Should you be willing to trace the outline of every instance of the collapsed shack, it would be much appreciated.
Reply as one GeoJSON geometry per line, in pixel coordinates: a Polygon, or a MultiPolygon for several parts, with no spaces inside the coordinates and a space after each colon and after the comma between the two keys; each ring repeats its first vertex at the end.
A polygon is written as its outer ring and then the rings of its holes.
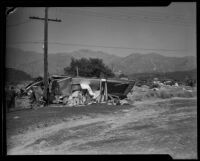
{"type": "Polygon", "coordinates": [[[136,81],[123,80],[107,79],[90,78],[74,77],[76,78],[65,76],[60,76],[54,75],[49,78],[48,99],[49,100],[44,100],[43,94],[44,86],[43,80],[39,80],[35,81],[30,84],[23,90],[23,94],[27,94],[32,101],[32,104],[41,105],[47,104],[45,103],[52,104],[60,104],[68,106],[82,106],[91,104],[96,103],[105,103],[111,105],[119,105],[128,104],[127,98],[127,94],[131,91],[136,81]]]}

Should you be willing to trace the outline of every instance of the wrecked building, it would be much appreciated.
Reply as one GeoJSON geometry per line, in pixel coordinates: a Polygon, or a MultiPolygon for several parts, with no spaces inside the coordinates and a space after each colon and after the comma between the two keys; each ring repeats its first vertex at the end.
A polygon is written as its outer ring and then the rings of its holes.
{"type": "MultiPolygon", "coordinates": [[[[54,75],[49,78],[48,102],[48,104],[61,104],[69,106],[75,106],[88,105],[94,103],[105,103],[115,105],[125,104],[126,103],[125,99],[127,98],[127,94],[130,92],[133,87],[135,83],[135,81],[124,80],[110,79],[87,78],[80,77],[76,77],[62,76],[54,75]]],[[[34,87],[40,87],[40,89],[44,90],[44,87],[43,80],[37,80],[39,81],[35,81],[30,84],[25,88],[24,93],[26,93],[29,95],[36,92],[34,87]]],[[[35,100],[37,102],[44,102],[43,97],[40,90],[40,97],[35,100]]]]}

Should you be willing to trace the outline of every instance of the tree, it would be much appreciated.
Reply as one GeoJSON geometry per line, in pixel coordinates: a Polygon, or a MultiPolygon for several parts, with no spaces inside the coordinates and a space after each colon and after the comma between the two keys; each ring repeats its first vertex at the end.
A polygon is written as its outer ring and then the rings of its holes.
{"type": "Polygon", "coordinates": [[[70,66],[65,68],[64,67],[65,74],[71,75],[72,76],[76,76],[77,74],[77,67],[78,69],[79,76],[88,77],[98,77],[98,78],[102,76],[103,75],[105,77],[113,77],[114,75],[112,71],[103,63],[102,59],[95,58],[85,59],[87,58],[76,59],[72,58],[71,61],[70,66]]]}

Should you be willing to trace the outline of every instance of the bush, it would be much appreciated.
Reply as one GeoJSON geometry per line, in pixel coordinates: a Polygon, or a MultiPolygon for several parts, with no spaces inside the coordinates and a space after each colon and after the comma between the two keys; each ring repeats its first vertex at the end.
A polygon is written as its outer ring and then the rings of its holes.
{"type": "Polygon", "coordinates": [[[156,93],[158,93],[158,97],[163,99],[170,98],[171,98],[171,94],[166,90],[161,90],[156,93]]]}
{"type": "Polygon", "coordinates": [[[148,91],[145,96],[148,98],[155,97],[156,95],[155,91],[148,91]]]}
{"type": "Polygon", "coordinates": [[[165,99],[175,97],[180,97],[189,98],[194,97],[198,94],[197,93],[196,89],[192,89],[191,91],[184,90],[180,87],[181,88],[170,87],[166,89],[167,88],[161,89],[160,89],[157,91],[150,90],[143,92],[140,87],[135,87],[133,92],[131,95],[130,93],[128,97],[130,100],[137,101],[141,101],[147,99],[156,98],[160,98],[165,99]]]}
{"type": "Polygon", "coordinates": [[[183,92],[179,92],[175,94],[175,97],[181,97],[190,98],[195,96],[195,93],[193,92],[185,91],[181,91],[183,92]]]}

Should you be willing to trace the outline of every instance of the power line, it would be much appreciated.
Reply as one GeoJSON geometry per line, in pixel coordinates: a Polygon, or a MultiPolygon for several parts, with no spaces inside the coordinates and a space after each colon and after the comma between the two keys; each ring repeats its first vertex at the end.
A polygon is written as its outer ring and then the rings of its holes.
{"type": "Polygon", "coordinates": [[[177,50],[163,49],[157,49],[143,48],[136,48],[130,47],[116,46],[110,46],[96,45],[81,44],[70,43],[66,43],[54,42],[49,42],[49,44],[65,45],[72,46],[78,46],[93,47],[108,48],[120,49],[137,50],[149,50],[158,51],[156,50],[161,51],[186,51],[184,50],[177,50]]]}
{"type": "MultiPolygon", "coordinates": [[[[163,23],[164,20],[166,20],[165,17],[168,17],[172,15],[173,14],[168,14],[163,16],[165,18],[161,18],[163,17],[159,15],[153,16],[153,18],[151,14],[148,14],[150,15],[143,13],[139,13],[136,11],[135,13],[131,13],[135,15],[129,15],[119,12],[121,14],[111,14],[109,15],[104,13],[93,11],[89,10],[91,11],[86,10],[76,9],[75,10],[67,11],[62,11],[68,14],[73,14],[84,16],[92,16],[109,19],[118,20],[126,20],[124,21],[130,20],[128,21],[132,20],[143,21],[153,23],[163,24],[167,24],[169,23],[165,22],[163,23]]],[[[169,24],[171,25],[187,25],[187,27],[191,26],[191,22],[187,20],[186,21],[183,19],[178,19],[173,17],[170,21],[174,24],[169,24]]],[[[10,25],[5,26],[9,28],[11,27],[15,27],[32,22],[30,20],[26,20],[26,21],[19,23],[11,25],[10,25]]],[[[174,15],[179,17],[183,15],[174,15]]],[[[60,12],[60,10],[56,10],[56,12],[60,12]]],[[[159,12],[152,12],[154,13],[158,13],[159,12]]],[[[164,13],[159,13],[159,14],[163,15],[162,14],[164,13]]],[[[147,13],[153,13],[151,12],[149,12],[147,13]]]]}
{"type": "MultiPolygon", "coordinates": [[[[122,46],[112,46],[96,45],[84,44],[70,43],[54,42],[48,42],[49,44],[56,45],[71,46],[76,46],[91,47],[107,48],[119,49],[126,50],[142,50],[157,51],[173,52],[183,52],[186,50],[184,49],[174,49],[176,50],[170,49],[163,49],[143,48],[126,47],[122,46]]],[[[43,44],[43,42],[41,41],[31,41],[27,42],[26,41],[22,42],[17,42],[11,43],[8,45],[23,44],[43,44]]]]}
{"type": "Polygon", "coordinates": [[[10,27],[14,27],[28,23],[32,22],[30,20],[26,20],[26,21],[19,23],[11,25],[9,25],[5,26],[9,28],[10,27]]]}
{"type": "MultiPolygon", "coordinates": [[[[156,18],[161,18],[165,17],[164,18],[172,16],[170,17],[180,17],[184,15],[165,14],[160,12],[158,12],[153,14],[149,14],[149,12],[146,13],[146,15],[144,11],[143,10],[141,14],[141,11],[137,12],[139,11],[133,11],[131,14],[129,11],[128,15],[129,14],[128,16],[126,11],[126,13],[117,11],[117,15],[112,13],[111,14],[115,16],[125,16],[130,17],[130,15],[134,17],[136,15],[141,17],[142,15],[142,17],[146,16],[156,18]]],[[[78,9],[79,11],[96,13],[99,14],[108,15],[106,14],[101,12],[97,12],[92,10],[87,11],[85,10],[78,9]]]]}
{"type": "MultiPolygon", "coordinates": [[[[84,16],[93,16],[103,18],[117,20],[125,20],[125,21],[133,19],[134,20],[143,21],[153,23],[164,24],[168,24],[167,22],[163,23],[163,18],[158,17],[160,16],[155,17],[151,17],[151,14],[150,16],[146,14],[137,13],[137,12],[130,16],[131,15],[121,14],[112,14],[110,15],[103,13],[93,11],[79,10],[75,9],[77,10],[71,11],[64,11],[65,13],[67,12],[67,14],[73,14],[84,16]],[[118,17],[113,17],[116,16],[118,17]],[[93,14],[90,14],[91,13],[93,14]]],[[[191,26],[190,22],[179,19],[172,19],[171,22],[175,23],[173,24],[169,24],[172,25],[187,25],[188,27],[191,26]],[[185,24],[186,23],[188,24],[185,24]]],[[[6,28],[15,27],[32,22],[33,21],[27,20],[26,21],[19,23],[11,25],[7,25],[6,28]]],[[[60,10],[57,11],[60,12],[60,10]]],[[[166,17],[165,15],[164,17],[166,17]]]]}
{"type": "MultiPolygon", "coordinates": [[[[182,19],[183,21],[181,22],[192,22],[188,20],[192,20],[190,19],[186,19],[182,18],[185,16],[182,14],[167,13],[159,12],[153,12],[147,11],[135,10],[131,13],[129,12],[128,14],[134,15],[137,15],[144,18],[145,17],[158,18],[162,18],[162,20],[165,20],[169,18],[171,19],[172,17],[174,20],[174,17],[176,21],[179,20],[179,23],[182,19]]],[[[119,13],[124,16],[129,16],[131,15],[127,15],[127,12],[126,13],[117,11],[117,13],[119,13]]],[[[91,11],[94,12],[96,11],[91,11]]]]}
{"type": "Polygon", "coordinates": [[[45,42],[41,41],[22,41],[20,42],[12,42],[7,44],[7,45],[11,45],[24,44],[43,44],[45,42]]]}
{"type": "MultiPolygon", "coordinates": [[[[134,9],[133,13],[127,12],[125,13],[128,14],[126,13],[131,14],[144,15],[148,16],[165,17],[165,18],[168,17],[184,17],[184,15],[182,14],[166,13],[162,12],[156,12],[148,11],[138,10],[137,8],[135,9],[134,9]]],[[[117,11],[119,12],[117,13],[123,13],[121,12],[117,11]]]]}
{"type": "Polygon", "coordinates": [[[174,17],[169,21],[173,23],[164,22],[166,21],[166,18],[164,17],[158,17],[158,15],[153,17],[148,15],[141,14],[140,12],[139,16],[137,13],[133,13],[133,15],[117,14],[107,14],[99,12],[94,11],[80,10],[81,9],[77,10],[77,9],[75,10],[62,11],[64,10],[61,11],[66,13],[65,14],[73,14],[84,16],[91,16],[103,18],[117,20],[132,20],[143,21],[153,23],[165,24],[174,25],[187,25],[188,27],[191,26],[190,22],[184,21],[183,21],[180,19],[174,19],[174,17]]]}

